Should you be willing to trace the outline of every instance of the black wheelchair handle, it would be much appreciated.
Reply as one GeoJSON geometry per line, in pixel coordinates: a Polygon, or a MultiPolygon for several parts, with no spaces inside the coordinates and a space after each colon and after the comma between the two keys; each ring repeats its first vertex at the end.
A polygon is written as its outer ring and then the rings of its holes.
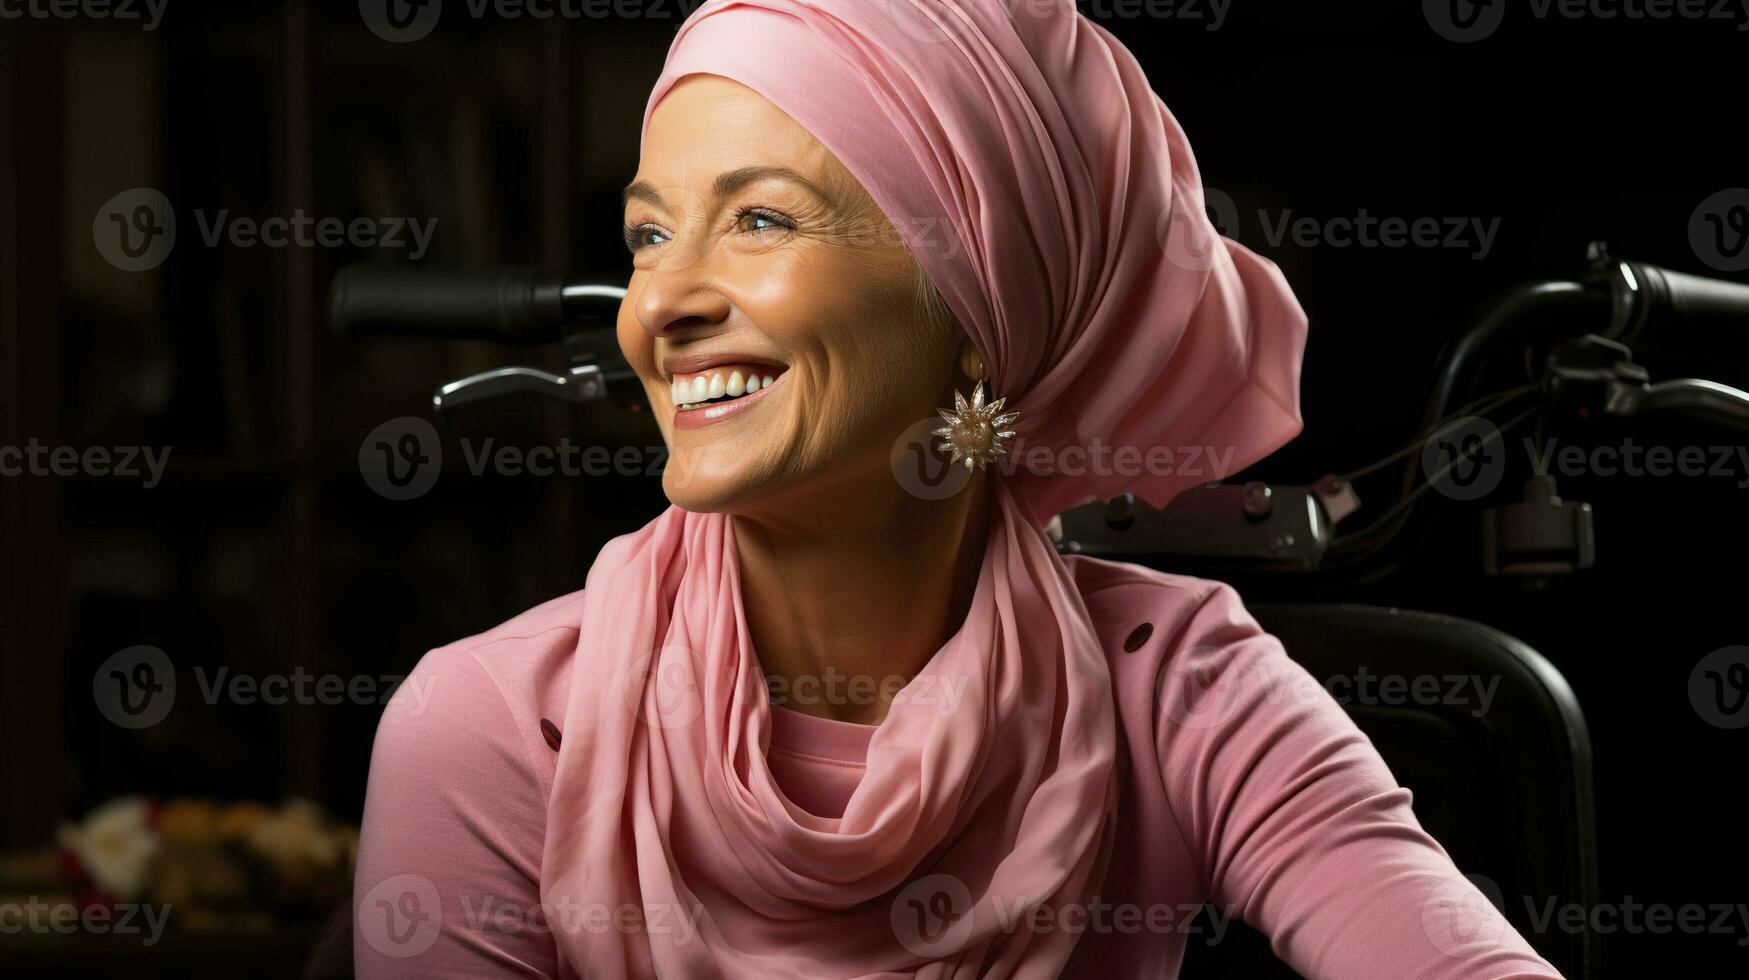
{"type": "Polygon", "coordinates": [[[348,337],[376,334],[415,336],[446,340],[482,340],[516,346],[530,346],[561,341],[566,324],[611,327],[626,290],[618,286],[570,282],[560,273],[528,267],[430,269],[378,264],[358,264],[341,269],[330,286],[328,301],[329,324],[336,333],[348,337]]]}
{"type": "Polygon", "coordinates": [[[1642,278],[1650,307],[1649,313],[1654,320],[1739,321],[1749,327],[1749,284],[1700,276],[1639,263],[1629,263],[1642,278]]]}
{"type": "Polygon", "coordinates": [[[1684,378],[1647,385],[1635,398],[1632,414],[1670,413],[1692,416],[1749,432],[1749,393],[1733,387],[1704,379],[1684,378]]]}
{"type": "MultiPolygon", "coordinates": [[[[1749,285],[1674,271],[1647,263],[1611,258],[1603,242],[1592,242],[1588,249],[1593,274],[1582,280],[1545,280],[1522,283],[1489,300],[1479,311],[1472,325],[1457,337],[1440,356],[1438,371],[1423,419],[1423,430],[1432,430],[1475,384],[1480,367],[1495,349],[1523,345],[1552,328],[1567,328],[1573,316],[1597,320],[1601,336],[1636,345],[1644,340],[1670,349],[1734,354],[1749,353],[1749,285]]],[[[1403,493],[1408,493],[1419,464],[1412,458],[1405,465],[1403,493]]]]}

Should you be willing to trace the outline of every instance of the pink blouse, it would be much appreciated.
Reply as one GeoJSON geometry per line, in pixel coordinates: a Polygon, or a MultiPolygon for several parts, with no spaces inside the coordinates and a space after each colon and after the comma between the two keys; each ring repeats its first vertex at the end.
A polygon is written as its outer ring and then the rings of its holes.
{"type": "MultiPolygon", "coordinates": [[[[1099,899],[1043,925],[1083,932],[1065,977],[1171,977],[1177,974],[1194,928],[1224,928],[1235,916],[1269,936],[1277,956],[1312,980],[1559,978],[1418,825],[1409,796],[1338,703],[1259,626],[1225,584],[1075,556],[1067,560],[1109,655],[1121,728],[1123,782],[1115,853],[1099,899]],[[1206,901],[1219,915],[1190,921],[1206,901]]],[[[545,818],[556,758],[542,722],[562,733],[582,592],[549,601],[483,634],[433,650],[424,657],[387,706],[376,736],[356,874],[355,961],[360,978],[580,977],[588,966],[559,961],[539,880],[545,818]]],[[[872,727],[824,719],[777,707],[767,760],[790,800],[821,816],[840,816],[858,781],[872,727]]]]}

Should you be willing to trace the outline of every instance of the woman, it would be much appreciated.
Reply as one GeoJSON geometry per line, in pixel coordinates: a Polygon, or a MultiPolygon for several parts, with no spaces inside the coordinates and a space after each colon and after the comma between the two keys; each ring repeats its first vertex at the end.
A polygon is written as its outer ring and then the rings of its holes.
{"type": "Polygon", "coordinates": [[[357,878],[359,975],[576,977],[1175,976],[1190,916],[1204,901],[1265,931],[1283,958],[1310,978],[1556,977],[1418,826],[1404,791],[1345,714],[1218,583],[1055,554],[1043,525],[1066,506],[1131,490],[1155,503],[1258,459],[1295,435],[1305,317],[1276,267],[1213,233],[1186,139],[1122,46],[1062,3],[711,0],[679,31],[645,113],[640,170],[626,192],[625,233],[636,267],[619,320],[619,342],[644,384],[671,451],[665,514],[602,549],[582,590],[426,656],[411,679],[429,698],[423,710],[391,704],[377,733],[357,878]],[[909,451],[920,438],[955,461],[952,481],[922,480],[909,451]],[[1206,447],[1226,468],[1170,467],[1159,448],[1206,447]]]}

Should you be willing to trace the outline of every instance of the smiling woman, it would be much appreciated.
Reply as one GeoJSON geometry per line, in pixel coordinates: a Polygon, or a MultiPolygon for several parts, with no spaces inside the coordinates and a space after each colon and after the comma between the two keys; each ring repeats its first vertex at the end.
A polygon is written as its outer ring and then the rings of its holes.
{"type": "Polygon", "coordinates": [[[1214,446],[1244,467],[1299,432],[1298,377],[1307,319],[1276,267],[1213,232],[1185,136],[1119,43],[1062,3],[710,0],[681,28],[647,106],[639,170],[625,193],[624,235],[635,265],[617,328],[672,452],[663,487],[673,507],[600,551],[584,589],[426,656],[412,678],[433,694],[422,712],[387,712],[377,737],[357,875],[361,976],[1014,977],[1175,975],[1185,954],[1184,916],[1207,902],[1268,932],[1281,956],[1308,977],[1556,977],[1415,821],[1407,795],[1345,713],[1219,583],[1056,554],[1043,526],[1063,506],[1129,491],[1161,506],[1198,476],[970,466],[942,493],[895,470],[911,433],[953,417],[955,448],[1011,435],[1063,455],[1102,446],[1214,446]],[[959,396],[987,385],[1004,406],[975,417],[959,396]]]}
{"type": "Polygon", "coordinates": [[[968,337],[944,320],[927,318],[916,302],[920,266],[872,198],[818,139],[763,97],[724,77],[694,73],[676,83],[651,114],[638,178],[626,190],[625,236],[636,266],[619,322],[620,345],[645,383],[675,460],[663,486],[672,502],[690,511],[716,511],[746,505],[777,514],[824,492],[849,492],[848,505],[885,474],[893,435],[942,404],[950,385],[967,380],[952,368],[976,356],[968,337]],[[739,372],[743,390],[730,390],[739,372]]]}

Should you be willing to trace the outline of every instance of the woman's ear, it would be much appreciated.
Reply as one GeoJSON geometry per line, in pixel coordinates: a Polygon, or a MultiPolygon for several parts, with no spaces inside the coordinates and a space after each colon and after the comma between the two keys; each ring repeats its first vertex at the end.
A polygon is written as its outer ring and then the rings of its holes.
{"type": "Polygon", "coordinates": [[[969,337],[962,341],[959,356],[959,366],[961,371],[965,376],[974,380],[981,380],[987,377],[986,367],[969,337]]]}

